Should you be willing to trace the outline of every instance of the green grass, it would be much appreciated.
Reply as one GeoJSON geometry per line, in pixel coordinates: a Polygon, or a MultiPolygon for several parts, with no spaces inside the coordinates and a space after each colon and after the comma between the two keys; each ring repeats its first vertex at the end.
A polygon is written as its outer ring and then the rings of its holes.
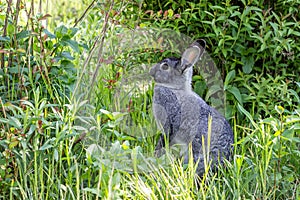
{"type": "MultiPolygon", "coordinates": [[[[69,1],[64,1],[68,8],[58,6],[57,10],[49,9],[54,19],[50,23],[49,32],[57,34],[54,38],[43,41],[36,35],[23,35],[15,42],[1,38],[5,49],[16,49],[21,53],[10,62],[9,53],[3,54],[5,59],[5,68],[0,67],[0,199],[291,199],[300,200],[300,101],[299,96],[300,84],[295,74],[284,74],[273,77],[256,74],[230,73],[226,86],[232,86],[240,89],[227,92],[228,116],[235,135],[233,158],[215,172],[209,170],[201,177],[195,174],[196,165],[192,162],[185,165],[180,160],[168,155],[158,159],[153,154],[159,134],[153,118],[151,108],[153,83],[146,78],[141,78],[137,85],[133,84],[134,73],[146,73],[135,70],[138,63],[152,63],[162,57],[159,53],[153,55],[151,51],[126,52],[112,63],[101,65],[93,88],[89,88],[99,57],[94,55],[84,70],[83,67],[97,35],[102,30],[102,5],[98,5],[87,11],[87,15],[77,27],[79,30],[63,27],[56,31],[54,27],[59,23],[55,20],[56,12],[63,13],[72,8],[69,1]],[[73,93],[77,80],[81,80],[77,93],[73,93]],[[51,62],[54,57],[60,57],[63,61],[51,62]],[[127,82],[122,82],[124,77],[129,78],[127,82]],[[44,50],[40,45],[44,43],[44,50]],[[89,91],[91,96],[87,98],[89,91]]],[[[74,16],[85,11],[77,4],[73,7],[79,11],[62,16],[60,22],[72,24],[68,15],[74,16]]],[[[39,21],[28,21],[41,35],[39,21]]],[[[105,34],[112,34],[116,27],[110,26],[105,34]]],[[[118,9],[125,12],[127,4],[122,4],[118,9]]],[[[10,30],[10,37],[17,30],[10,30]]],[[[128,9],[129,14],[135,11],[128,9]]],[[[86,2],[85,7],[91,2],[86,2]]]]}
{"type": "MultiPolygon", "coordinates": [[[[185,166],[177,159],[157,160],[153,155],[156,139],[156,131],[153,136],[143,137],[143,133],[150,133],[154,131],[150,117],[147,106],[142,106],[149,95],[141,94],[135,98],[131,108],[137,108],[131,115],[131,121],[144,125],[140,130],[135,126],[131,126],[133,130],[142,133],[130,136],[128,129],[124,128],[123,122],[129,114],[125,112],[111,112],[100,109],[96,112],[94,107],[89,108],[87,103],[76,99],[67,103],[58,100],[59,104],[48,104],[38,87],[33,92],[33,101],[24,100],[21,104],[26,105],[24,109],[12,105],[6,106],[7,117],[0,119],[2,123],[6,123],[10,131],[17,130],[27,130],[25,137],[15,135],[2,141],[1,145],[8,148],[1,154],[11,161],[1,166],[6,170],[5,190],[1,191],[2,198],[21,199],[187,199],[300,199],[299,139],[300,117],[299,110],[289,111],[280,106],[276,107],[276,114],[267,118],[255,120],[248,111],[239,105],[238,110],[247,117],[244,124],[233,124],[235,139],[235,151],[232,160],[226,163],[226,167],[220,167],[216,173],[209,172],[200,179],[195,173],[195,167],[192,162],[185,166]],[[86,140],[75,144],[76,140],[82,132],[87,132],[86,140]],[[95,140],[92,134],[97,134],[101,139],[95,140]],[[87,109],[95,114],[83,112],[87,109]],[[102,143],[105,138],[107,143],[102,143]]],[[[100,81],[98,87],[102,87],[101,92],[105,91],[105,82],[100,81]]],[[[106,103],[110,103],[110,99],[105,99],[106,103]]]]}
{"type": "MultiPolygon", "coordinates": [[[[202,178],[195,176],[195,167],[192,162],[187,166],[183,166],[180,161],[173,160],[166,164],[155,160],[151,154],[135,144],[147,142],[128,141],[118,142],[118,138],[109,149],[94,149],[90,155],[87,151],[87,146],[72,146],[77,127],[73,126],[69,117],[78,117],[71,109],[66,111],[64,119],[65,123],[55,123],[44,129],[44,138],[48,138],[41,147],[42,137],[37,130],[32,134],[32,147],[27,146],[26,140],[20,140],[19,152],[15,151],[16,147],[12,148],[14,154],[14,173],[17,178],[11,179],[9,191],[2,191],[2,197],[24,199],[96,199],[189,199],[299,199],[299,148],[299,140],[296,136],[295,125],[299,128],[300,116],[290,117],[283,121],[273,118],[264,119],[260,122],[253,122],[253,128],[235,126],[235,137],[242,132],[247,136],[235,142],[235,153],[231,162],[227,162],[225,168],[221,167],[216,173],[209,172],[202,178]],[[51,129],[55,129],[55,135],[51,136],[51,129]],[[281,135],[276,131],[282,131],[281,135]]],[[[38,114],[44,114],[40,107],[43,102],[36,98],[38,106],[29,109],[24,113],[19,113],[25,121],[30,122],[29,118],[33,118],[38,114]]],[[[154,143],[148,142],[148,149],[154,148],[154,143]]]]}

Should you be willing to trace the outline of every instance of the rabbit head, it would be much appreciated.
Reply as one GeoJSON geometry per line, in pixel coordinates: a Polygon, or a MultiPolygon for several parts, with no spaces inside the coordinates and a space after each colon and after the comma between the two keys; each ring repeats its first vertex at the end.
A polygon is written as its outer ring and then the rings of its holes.
{"type": "Polygon", "coordinates": [[[191,83],[193,70],[192,68],[204,52],[206,43],[202,40],[197,40],[190,45],[182,54],[181,58],[167,58],[163,60],[157,64],[152,67],[150,71],[150,75],[155,78],[154,79],[157,85],[159,85],[174,89],[191,89],[191,83]]]}

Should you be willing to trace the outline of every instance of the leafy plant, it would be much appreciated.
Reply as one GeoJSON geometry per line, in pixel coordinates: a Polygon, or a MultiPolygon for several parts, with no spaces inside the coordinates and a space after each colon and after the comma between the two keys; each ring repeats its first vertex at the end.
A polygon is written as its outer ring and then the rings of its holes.
{"type": "MultiPolygon", "coordinates": [[[[64,1],[55,1],[57,9],[48,9],[53,13],[37,14],[33,2],[29,5],[21,1],[0,3],[0,22],[2,26],[0,40],[0,198],[9,199],[208,199],[300,199],[299,165],[300,131],[299,96],[300,90],[299,69],[299,28],[298,1],[175,1],[158,1],[88,1],[85,10],[81,10],[80,5],[64,1]],[[219,94],[226,94],[226,116],[231,121],[235,137],[233,158],[215,172],[208,172],[202,177],[196,176],[194,162],[183,166],[181,160],[156,159],[153,155],[158,131],[151,116],[152,84],[146,75],[145,65],[153,63],[167,56],[176,56],[181,42],[169,42],[165,49],[140,48],[129,51],[120,45],[117,35],[124,37],[127,29],[160,28],[152,42],[161,42],[165,27],[195,38],[206,38],[209,53],[219,69],[219,76],[212,77],[195,69],[193,89],[211,104],[222,105],[219,94]],[[74,24],[73,29],[57,21],[74,24]],[[213,87],[217,81],[224,84],[213,87]],[[112,51],[101,51],[104,47],[112,51]],[[138,81],[132,81],[142,75],[138,81]]],[[[202,70],[209,70],[209,66],[204,66],[202,70]]]]}

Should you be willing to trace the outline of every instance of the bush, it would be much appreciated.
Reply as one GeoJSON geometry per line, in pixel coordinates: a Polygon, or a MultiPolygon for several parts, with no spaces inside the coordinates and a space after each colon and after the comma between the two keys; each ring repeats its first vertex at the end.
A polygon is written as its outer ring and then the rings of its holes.
{"type": "MultiPolygon", "coordinates": [[[[0,38],[0,177],[0,199],[23,199],[158,199],[300,199],[299,147],[300,114],[299,43],[299,1],[184,1],[146,1],[113,1],[92,1],[80,18],[75,15],[81,11],[69,5],[67,16],[77,17],[76,27],[70,28],[53,20],[50,28],[42,24],[51,15],[30,13],[31,5],[0,3],[0,23],[3,27],[0,38]],[[213,93],[226,92],[226,117],[230,119],[235,135],[235,150],[233,159],[215,173],[208,172],[200,179],[195,173],[195,165],[191,161],[187,166],[167,155],[159,160],[153,156],[157,138],[155,123],[151,116],[152,85],[140,65],[152,63],[179,52],[169,50],[169,46],[179,46],[180,42],[170,43],[163,49],[158,50],[149,48],[131,50],[118,44],[118,38],[129,29],[143,28],[163,30],[155,33],[154,42],[160,43],[165,28],[196,38],[204,38],[208,44],[208,52],[221,73],[214,77],[201,77],[196,68],[193,80],[194,90],[213,104],[221,97],[212,98],[213,93]],[[27,20],[17,20],[21,13],[25,13],[27,20]],[[106,55],[100,50],[103,46],[109,50],[106,55]],[[123,84],[133,88],[119,87],[123,84]],[[224,83],[214,88],[215,83],[224,83]],[[138,77],[141,82],[133,83],[138,77]]],[[[56,11],[66,24],[71,21],[60,15],[64,12],[58,3],[56,11]]]]}

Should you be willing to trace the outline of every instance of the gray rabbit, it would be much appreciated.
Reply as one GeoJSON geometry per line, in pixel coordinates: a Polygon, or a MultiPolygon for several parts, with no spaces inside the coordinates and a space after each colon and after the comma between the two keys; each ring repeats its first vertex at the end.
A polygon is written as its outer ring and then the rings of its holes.
{"type": "Polygon", "coordinates": [[[149,74],[154,77],[155,83],[153,102],[153,113],[157,123],[164,133],[160,138],[156,147],[156,153],[159,157],[164,151],[165,141],[166,138],[170,147],[178,146],[180,155],[184,158],[184,162],[188,163],[189,153],[188,148],[191,143],[194,162],[198,162],[197,173],[202,175],[205,169],[204,164],[205,160],[214,167],[218,162],[222,164],[224,159],[229,159],[233,149],[233,133],[229,123],[226,120],[218,111],[211,107],[200,97],[192,91],[191,83],[194,65],[204,53],[206,44],[204,40],[196,40],[193,44],[184,51],[181,58],[167,58],[152,67],[149,74]]]}

